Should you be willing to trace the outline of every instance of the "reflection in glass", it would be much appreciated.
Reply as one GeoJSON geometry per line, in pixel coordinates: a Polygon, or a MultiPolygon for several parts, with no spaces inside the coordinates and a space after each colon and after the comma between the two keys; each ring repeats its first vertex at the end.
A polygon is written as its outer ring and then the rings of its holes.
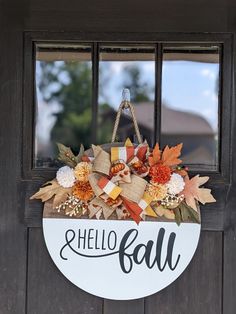
{"type": "Polygon", "coordinates": [[[91,47],[82,45],[49,45],[43,44],[37,46],[36,59],[36,118],[35,141],[35,167],[53,167],[57,166],[55,159],[57,155],[56,142],[60,142],[71,147],[76,151],[81,143],[88,147],[90,145],[91,127],[92,80],[91,47]]]}
{"type": "MultiPolygon", "coordinates": [[[[122,88],[129,88],[131,93],[131,101],[134,105],[136,115],[142,136],[150,143],[152,143],[154,123],[154,100],[155,78],[155,47],[139,45],[137,46],[104,46],[100,47],[99,80],[99,93],[98,132],[98,142],[103,143],[110,142],[112,130],[118,108],[121,101],[122,88]]],[[[122,141],[129,137],[135,140],[133,125],[128,111],[122,115],[119,127],[117,140],[122,141]]]]}
{"type": "Polygon", "coordinates": [[[174,145],[180,142],[184,143],[183,156],[183,161],[190,165],[190,169],[194,169],[194,163],[198,168],[209,170],[213,170],[217,169],[218,163],[218,104],[219,82],[219,46],[204,47],[200,46],[196,47],[164,47],[162,77],[162,115],[161,119],[162,145],[174,145]]]}

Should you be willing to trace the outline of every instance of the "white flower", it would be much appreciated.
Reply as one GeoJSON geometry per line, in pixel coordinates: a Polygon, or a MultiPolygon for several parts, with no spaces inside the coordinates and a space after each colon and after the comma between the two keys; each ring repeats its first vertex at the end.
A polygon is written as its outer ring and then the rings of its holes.
{"type": "Polygon", "coordinates": [[[169,193],[175,195],[179,193],[184,190],[185,183],[183,179],[179,174],[173,173],[171,176],[170,180],[166,185],[169,193]]]}
{"type": "Polygon", "coordinates": [[[62,187],[67,188],[72,187],[74,185],[75,179],[74,173],[73,169],[68,166],[64,166],[60,168],[59,168],[58,172],[57,170],[56,178],[58,182],[62,187]]]}

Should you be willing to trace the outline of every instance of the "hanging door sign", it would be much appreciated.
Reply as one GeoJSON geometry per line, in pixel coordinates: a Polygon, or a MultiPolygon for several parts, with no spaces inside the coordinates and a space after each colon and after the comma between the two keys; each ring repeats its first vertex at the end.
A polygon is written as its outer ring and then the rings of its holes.
{"type": "Polygon", "coordinates": [[[41,199],[44,203],[43,228],[45,241],[49,252],[58,269],[74,284],[88,292],[98,296],[110,299],[123,300],[134,299],[144,297],[159,291],[173,282],[185,269],[191,260],[197,247],[200,234],[200,210],[199,203],[203,204],[215,201],[209,189],[202,187],[210,178],[197,175],[190,179],[187,166],[182,165],[181,155],[182,143],[172,147],[167,146],[161,150],[157,143],[153,149],[142,140],[134,113],[134,109],[130,102],[125,98],[119,108],[112,136],[112,143],[108,145],[98,146],[93,145],[89,151],[84,151],[82,144],[78,155],[74,155],[71,149],[58,143],[59,155],[59,160],[66,164],[57,171],[56,178],[46,183],[31,199],[41,199]],[[114,143],[121,113],[124,108],[130,108],[135,130],[139,144],[134,144],[128,139],[123,143],[114,143]]]}
{"type": "Polygon", "coordinates": [[[43,228],[45,241],[49,252],[55,264],[68,280],[80,288],[92,294],[109,299],[120,300],[134,299],[144,297],[159,291],[173,282],[185,270],[192,258],[197,247],[200,233],[200,225],[195,223],[183,223],[179,226],[174,222],[164,222],[142,221],[138,226],[134,221],[97,220],[61,218],[43,218],[43,228]]]}

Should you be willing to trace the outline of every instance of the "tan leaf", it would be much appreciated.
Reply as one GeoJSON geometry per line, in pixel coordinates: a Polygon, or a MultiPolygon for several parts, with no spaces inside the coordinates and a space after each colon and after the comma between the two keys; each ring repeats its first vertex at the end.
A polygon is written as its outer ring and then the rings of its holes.
{"type": "Polygon", "coordinates": [[[159,146],[159,145],[157,142],[153,150],[151,155],[150,155],[148,159],[150,166],[151,166],[159,162],[161,157],[161,152],[159,146]]]}
{"type": "Polygon", "coordinates": [[[183,144],[181,143],[173,147],[166,146],[162,154],[162,161],[164,165],[169,166],[174,166],[179,164],[183,161],[177,158],[180,156],[182,147],[183,144]]]}
{"type": "Polygon", "coordinates": [[[72,190],[72,188],[66,188],[60,187],[62,188],[58,190],[54,197],[53,202],[53,208],[55,208],[66,201],[69,194],[71,194],[72,190]]]}
{"type": "Polygon", "coordinates": [[[191,178],[190,180],[188,176],[184,177],[185,185],[184,189],[182,193],[184,195],[187,205],[188,205],[197,211],[196,200],[202,203],[203,204],[207,203],[214,202],[216,201],[212,195],[211,196],[211,191],[210,189],[200,188],[199,187],[208,181],[209,177],[201,177],[198,175],[194,176],[196,177],[191,178]]]}
{"type": "Polygon", "coordinates": [[[164,213],[164,216],[168,219],[174,220],[175,219],[175,215],[173,211],[173,210],[166,209],[164,213]]]}
{"type": "Polygon", "coordinates": [[[43,203],[44,202],[50,199],[55,195],[58,195],[58,199],[57,197],[55,204],[56,203],[61,199],[64,199],[64,195],[68,194],[71,192],[71,188],[64,188],[61,186],[59,184],[55,178],[54,180],[47,182],[44,186],[40,188],[38,192],[37,192],[29,198],[32,199],[41,199],[43,203]]]}
{"type": "Polygon", "coordinates": [[[198,201],[202,203],[203,204],[207,203],[216,202],[215,198],[213,197],[211,193],[211,189],[210,189],[203,188],[199,189],[198,197],[198,201]]]}
{"type": "Polygon", "coordinates": [[[155,208],[154,208],[157,215],[161,217],[164,215],[165,209],[163,206],[159,205],[160,206],[155,206],[155,208]]]}
{"type": "Polygon", "coordinates": [[[168,219],[175,219],[175,215],[173,211],[174,210],[170,210],[165,208],[161,205],[157,206],[154,209],[157,215],[161,217],[163,216],[168,219]]]}

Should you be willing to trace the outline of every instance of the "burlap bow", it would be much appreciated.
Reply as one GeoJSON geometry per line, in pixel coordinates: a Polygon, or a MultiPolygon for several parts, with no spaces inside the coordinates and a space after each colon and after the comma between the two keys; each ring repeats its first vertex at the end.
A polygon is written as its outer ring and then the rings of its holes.
{"type": "Polygon", "coordinates": [[[120,205],[121,201],[129,213],[132,219],[139,223],[142,218],[141,215],[145,210],[153,214],[150,205],[152,198],[145,192],[147,181],[134,174],[130,174],[130,180],[126,183],[119,181],[115,184],[112,180],[112,176],[110,172],[112,163],[122,159],[125,162],[131,161],[135,158],[141,161],[146,158],[147,148],[148,147],[146,143],[138,145],[135,149],[131,142],[127,140],[124,147],[111,147],[111,156],[100,147],[98,146],[92,146],[94,152],[93,171],[97,172],[89,175],[89,182],[96,196],[96,198],[90,202],[89,206],[90,212],[90,218],[102,212],[105,219],[109,218],[116,209],[120,205]],[[108,205],[110,199],[114,201],[114,202],[108,205]],[[104,192],[107,198],[102,198],[104,192]]]}

